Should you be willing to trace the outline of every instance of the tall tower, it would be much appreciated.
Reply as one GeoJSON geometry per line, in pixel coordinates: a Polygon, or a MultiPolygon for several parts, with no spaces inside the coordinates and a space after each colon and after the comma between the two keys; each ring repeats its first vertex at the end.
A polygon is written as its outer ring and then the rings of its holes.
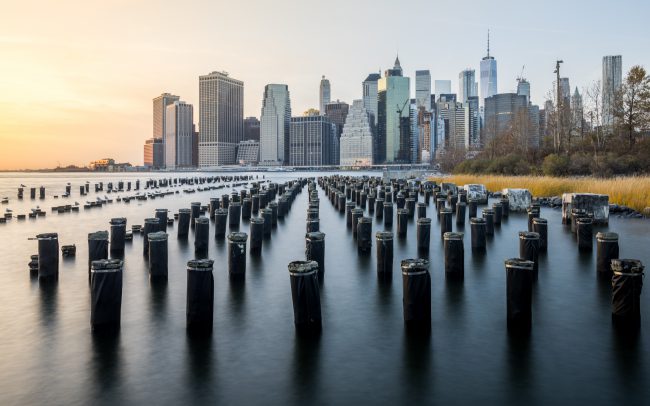
{"type": "Polygon", "coordinates": [[[362,82],[363,92],[363,105],[367,112],[372,116],[370,119],[373,127],[377,124],[377,108],[378,80],[381,79],[381,75],[378,73],[372,73],[362,82]]]}
{"type": "Polygon", "coordinates": [[[458,101],[464,103],[468,101],[470,97],[478,96],[477,91],[477,84],[475,78],[475,70],[471,69],[467,69],[459,72],[459,86],[458,101]]]}
{"type": "Polygon", "coordinates": [[[290,97],[287,84],[267,84],[265,89],[260,121],[260,163],[264,165],[282,165],[288,163],[290,121],[291,117],[290,97]]]}
{"type": "Polygon", "coordinates": [[[617,91],[618,92],[622,84],[622,55],[617,55],[615,56],[604,56],[602,63],[602,95],[603,117],[603,125],[612,125],[614,120],[614,105],[617,91]]]}
{"type": "Polygon", "coordinates": [[[490,42],[489,31],[488,29],[487,54],[480,62],[480,82],[481,92],[479,101],[481,106],[484,106],[485,99],[494,95],[497,94],[497,62],[494,57],[490,55],[490,42]]]}
{"type": "Polygon", "coordinates": [[[165,128],[166,128],[164,153],[165,155],[165,166],[169,169],[193,167],[192,157],[194,132],[193,113],[193,106],[182,101],[177,101],[166,107],[166,116],[165,128]]]}
{"type": "Polygon", "coordinates": [[[394,67],[385,71],[385,76],[378,81],[378,101],[377,150],[377,163],[391,163],[401,161],[407,161],[410,153],[410,145],[409,141],[410,129],[408,124],[410,113],[410,78],[402,76],[402,69],[398,58],[396,58],[394,67]]]}
{"type": "Polygon", "coordinates": [[[431,76],[429,70],[416,70],[416,79],[415,77],[416,85],[416,108],[423,107],[428,111],[431,111],[431,76]]]}
{"type": "Polygon", "coordinates": [[[323,115],[325,114],[325,107],[331,100],[331,92],[330,83],[328,79],[323,75],[320,82],[319,99],[319,104],[320,114],[323,115]]]}
{"type": "MultiPolygon", "coordinates": [[[[166,112],[167,106],[171,105],[175,102],[180,100],[180,97],[169,93],[162,93],[161,95],[153,99],[153,133],[152,138],[158,140],[162,143],[163,161],[166,161],[165,157],[166,131],[166,112]]],[[[161,162],[161,167],[164,167],[165,162],[161,162]]]]}
{"type": "Polygon", "coordinates": [[[243,140],[244,135],[243,126],[243,97],[244,83],[229,76],[227,72],[215,72],[199,77],[199,123],[200,127],[198,153],[199,167],[203,168],[224,165],[233,165],[236,161],[236,148],[239,142],[243,140]]]}

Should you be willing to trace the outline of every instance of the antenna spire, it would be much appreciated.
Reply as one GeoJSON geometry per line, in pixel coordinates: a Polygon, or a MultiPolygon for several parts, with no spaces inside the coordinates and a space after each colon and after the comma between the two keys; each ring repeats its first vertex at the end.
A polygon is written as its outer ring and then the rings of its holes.
{"type": "Polygon", "coordinates": [[[490,32],[488,28],[487,43],[487,57],[491,56],[490,55],[490,32]]]}

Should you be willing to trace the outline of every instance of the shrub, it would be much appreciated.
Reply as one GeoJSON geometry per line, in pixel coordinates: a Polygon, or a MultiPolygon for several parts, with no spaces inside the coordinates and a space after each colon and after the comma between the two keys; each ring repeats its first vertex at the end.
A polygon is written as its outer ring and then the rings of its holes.
{"type": "Polygon", "coordinates": [[[544,158],[542,165],[542,170],[545,175],[550,176],[566,176],[568,173],[569,165],[569,161],[568,157],[564,156],[560,156],[556,154],[550,154],[544,158]]]}

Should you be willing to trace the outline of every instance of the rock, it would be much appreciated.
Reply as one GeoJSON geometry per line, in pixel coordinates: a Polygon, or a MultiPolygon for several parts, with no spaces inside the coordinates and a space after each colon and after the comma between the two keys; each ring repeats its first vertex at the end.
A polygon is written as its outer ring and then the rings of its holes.
{"type": "Polygon", "coordinates": [[[507,197],[509,201],[510,211],[517,212],[525,212],[530,205],[532,201],[532,197],[530,192],[526,189],[511,189],[507,188],[503,190],[503,194],[507,197]]]}
{"type": "Polygon", "coordinates": [[[644,217],[649,218],[650,218],[650,207],[646,207],[645,209],[644,207],[643,213],[644,217]]]}
{"type": "MultiPolygon", "coordinates": [[[[478,199],[480,204],[484,204],[487,203],[488,197],[488,193],[484,185],[480,184],[467,184],[462,187],[467,191],[467,198],[478,199]]],[[[493,193],[494,198],[495,197],[493,193]]]]}
{"type": "Polygon", "coordinates": [[[608,224],[609,216],[609,200],[608,195],[585,193],[566,193],[562,195],[562,222],[567,225],[570,221],[571,211],[573,208],[586,210],[588,214],[592,214],[593,218],[594,224],[608,224]]]}

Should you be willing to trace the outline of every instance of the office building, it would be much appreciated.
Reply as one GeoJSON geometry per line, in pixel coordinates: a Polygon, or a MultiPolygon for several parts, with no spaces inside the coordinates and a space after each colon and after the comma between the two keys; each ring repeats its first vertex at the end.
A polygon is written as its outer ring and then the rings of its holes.
{"type": "Polygon", "coordinates": [[[334,150],[332,152],[335,158],[332,164],[334,165],[338,164],[340,155],[339,151],[340,139],[349,109],[349,105],[346,103],[338,100],[335,102],[331,102],[325,105],[325,111],[324,115],[336,126],[336,132],[335,134],[337,142],[335,142],[333,146],[334,150]]]}
{"type": "Polygon", "coordinates": [[[518,78],[517,81],[517,95],[521,95],[526,97],[526,102],[529,103],[531,99],[530,98],[530,84],[526,79],[522,78],[518,78]]]}
{"type": "Polygon", "coordinates": [[[409,114],[409,138],[410,148],[409,163],[419,163],[421,154],[419,138],[418,115],[418,110],[417,103],[416,99],[411,99],[409,114]]]}
{"type": "Polygon", "coordinates": [[[255,117],[248,117],[244,119],[244,140],[251,140],[260,141],[260,121],[255,117]]]}
{"type": "Polygon", "coordinates": [[[612,125],[614,121],[616,98],[622,84],[622,55],[617,55],[615,56],[604,56],[602,62],[602,97],[603,119],[603,124],[608,126],[612,125]]]}
{"type": "Polygon", "coordinates": [[[288,146],[291,115],[290,97],[287,85],[281,84],[268,84],[265,88],[260,121],[260,165],[285,165],[288,161],[288,146]]]}
{"type": "Polygon", "coordinates": [[[314,166],[331,165],[334,160],[332,145],[337,142],[335,135],[336,127],[327,117],[321,115],[313,116],[291,117],[290,132],[289,164],[292,166],[314,166]]]}
{"type": "Polygon", "coordinates": [[[164,149],[165,165],[166,169],[187,168],[193,167],[193,145],[194,135],[193,112],[193,106],[182,101],[177,101],[166,107],[165,122],[165,145],[164,149]]]}
{"type": "Polygon", "coordinates": [[[466,103],[470,97],[478,96],[478,85],[475,79],[475,70],[471,69],[467,69],[459,72],[459,87],[458,98],[461,103],[466,103]]]}
{"type": "Polygon", "coordinates": [[[181,99],[180,97],[169,93],[162,93],[161,95],[153,99],[153,131],[152,138],[159,139],[163,141],[163,154],[165,149],[166,139],[165,141],[166,131],[165,125],[166,123],[166,107],[181,99]]]}
{"type": "Polygon", "coordinates": [[[420,163],[426,163],[430,164],[434,155],[435,147],[435,116],[432,111],[428,111],[422,106],[418,108],[417,115],[417,121],[419,141],[419,155],[418,159],[420,163]]]}
{"type": "Polygon", "coordinates": [[[325,111],[325,107],[331,100],[331,89],[329,80],[323,75],[320,82],[319,97],[319,109],[321,115],[323,115],[325,111]]]}
{"type": "Polygon", "coordinates": [[[437,104],[437,109],[439,124],[438,132],[439,131],[436,149],[436,153],[439,155],[450,149],[469,149],[471,144],[470,130],[471,132],[470,109],[468,104],[452,101],[439,101],[437,104]]]}
{"type": "Polygon", "coordinates": [[[364,100],[354,100],[352,105],[348,112],[340,139],[340,160],[339,164],[342,166],[365,166],[372,165],[373,161],[373,136],[370,123],[371,115],[364,106],[364,100]]]}
{"type": "Polygon", "coordinates": [[[480,62],[480,82],[481,92],[479,101],[480,107],[484,106],[485,99],[494,95],[497,94],[497,62],[495,58],[490,55],[490,44],[489,31],[488,31],[487,54],[480,62]]]}
{"type": "Polygon", "coordinates": [[[582,137],[584,129],[584,120],[583,116],[584,112],[582,95],[579,92],[577,86],[571,98],[571,112],[572,118],[571,122],[572,130],[578,135],[582,137]]]}
{"type": "Polygon", "coordinates": [[[514,139],[518,139],[523,147],[538,147],[540,143],[539,124],[539,107],[530,105],[527,100],[525,95],[519,95],[515,93],[505,93],[492,96],[485,100],[485,123],[484,130],[485,136],[484,145],[496,137],[507,135],[514,139]]]}
{"type": "Polygon", "coordinates": [[[160,169],[164,167],[164,155],[163,142],[162,138],[150,138],[145,141],[143,155],[144,166],[151,169],[160,169]]]}
{"type": "Polygon", "coordinates": [[[237,155],[236,159],[238,164],[243,165],[254,165],[258,163],[259,159],[260,146],[260,142],[255,140],[243,140],[238,144],[237,155]]]}
{"type": "Polygon", "coordinates": [[[416,102],[416,107],[424,106],[427,111],[431,111],[431,76],[429,70],[416,70],[415,84],[416,102]]]}
{"type": "Polygon", "coordinates": [[[378,100],[377,151],[378,155],[374,161],[378,163],[410,162],[410,127],[409,123],[410,109],[410,82],[408,77],[403,77],[400,62],[396,57],[394,67],[385,71],[385,75],[378,82],[378,100]]]}
{"type": "Polygon", "coordinates": [[[243,98],[244,82],[230,77],[227,72],[215,72],[199,77],[199,167],[204,168],[234,164],[236,160],[236,149],[239,142],[243,140],[244,135],[243,126],[243,98]]]}
{"type": "Polygon", "coordinates": [[[368,113],[372,116],[371,122],[376,126],[377,120],[377,106],[378,82],[381,77],[381,75],[377,73],[372,73],[362,82],[363,92],[363,101],[364,107],[368,113]]]}

